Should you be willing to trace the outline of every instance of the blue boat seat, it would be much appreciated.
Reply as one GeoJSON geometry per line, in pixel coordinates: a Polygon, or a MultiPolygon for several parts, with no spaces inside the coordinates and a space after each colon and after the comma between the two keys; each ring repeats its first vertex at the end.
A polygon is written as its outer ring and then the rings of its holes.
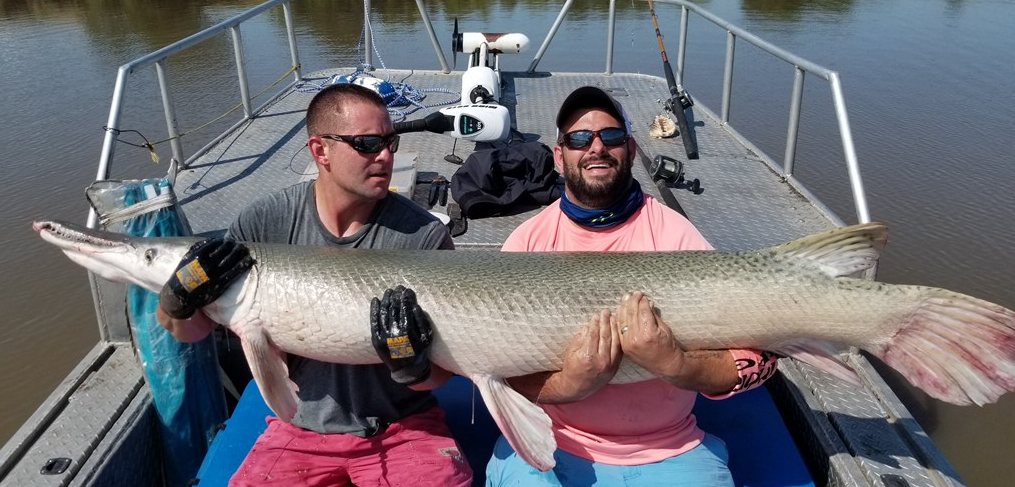
{"type": "MultiPolygon", "coordinates": [[[[730,467],[737,487],[815,487],[810,474],[766,388],[759,388],[723,401],[714,401],[699,397],[694,410],[701,428],[725,440],[730,454],[730,467]]],[[[273,414],[265,404],[256,385],[252,381],[245,389],[231,417],[226,421],[224,429],[217,434],[198,473],[201,487],[226,486],[230,477],[235,472],[258,437],[266,428],[265,417],[273,414]]],[[[486,407],[469,380],[455,376],[435,393],[447,415],[448,425],[475,472],[475,486],[483,486],[485,465],[491,454],[499,432],[486,407]]]]}
{"type": "Polygon", "coordinates": [[[251,380],[244,390],[230,417],[226,420],[224,428],[217,433],[210,446],[196,477],[201,487],[214,486],[227,486],[230,478],[237,470],[259,436],[267,428],[266,417],[275,415],[264,401],[256,384],[251,380]]]}

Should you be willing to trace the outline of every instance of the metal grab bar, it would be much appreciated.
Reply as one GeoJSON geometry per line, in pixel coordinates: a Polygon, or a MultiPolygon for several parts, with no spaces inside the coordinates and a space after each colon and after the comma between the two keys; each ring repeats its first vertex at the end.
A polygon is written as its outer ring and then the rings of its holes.
{"type": "MultiPolygon", "coordinates": [[[[680,33],[675,77],[678,87],[682,85],[687,39],[689,13],[693,12],[726,31],[727,39],[720,117],[721,124],[728,125],[732,91],[734,56],[737,37],[742,39],[792,66],[795,72],[785,150],[781,175],[788,180],[793,180],[799,189],[807,190],[792,176],[795,162],[799,123],[802,105],[804,74],[811,73],[827,81],[832,93],[832,101],[835,112],[851,187],[857,219],[862,223],[870,222],[868,207],[840,81],[838,73],[782,49],[686,0],[656,0],[656,2],[681,6],[680,33]]],[[[564,4],[533,59],[527,71],[533,73],[571,7],[573,0],[567,0],[564,4]]],[[[613,74],[613,33],[615,29],[614,2],[611,0],[607,29],[608,41],[606,52],[606,74],[613,74]]]]}
{"type": "MultiPolygon", "coordinates": [[[[244,63],[242,39],[239,28],[241,24],[279,5],[283,7],[295,83],[301,79],[300,65],[290,0],[271,0],[165,47],[120,66],[117,75],[99,163],[95,180],[108,179],[117,140],[124,96],[129,76],[136,71],[155,65],[173,156],[176,161],[187,163],[180,140],[174,105],[168,83],[166,68],[166,58],[204,42],[221,33],[229,31],[232,37],[235,60],[242,104],[244,109],[244,118],[233,127],[243,123],[261,110],[267,103],[256,109],[252,109],[244,63]]],[[[88,228],[96,228],[98,215],[91,209],[87,221],[88,228]]],[[[216,141],[199,150],[192,158],[197,157],[216,141]]]]}

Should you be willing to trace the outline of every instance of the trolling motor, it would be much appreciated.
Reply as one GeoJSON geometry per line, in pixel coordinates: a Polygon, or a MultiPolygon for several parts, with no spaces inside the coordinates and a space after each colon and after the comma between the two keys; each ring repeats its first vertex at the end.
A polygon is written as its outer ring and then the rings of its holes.
{"type": "Polygon", "coordinates": [[[462,89],[461,93],[463,104],[500,103],[501,87],[499,60],[500,53],[521,53],[527,48],[529,41],[528,37],[520,33],[493,33],[459,32],[457,19],[456,17],[452,37],[452,49],[454,62],[456,65],[458,52],[469,53],[468,67],[462,77],[462,89]]]}
{"type": "MultiPolygon", "coordinates": [[[[469,53],[469,65],[462,77],[461,105],[443,108],[421,119],[394,123],[395,133],[402,133],[427,131],[476,142],[499,142],[508,138],[511,130],[510,114],[507,108],[499,104],[501,95],[501,81],[499,65],[499,55],[505,53],[521,53],[528,47],[529,39],[524,34],[516,33],[503,34],[493,33],[459,32],[458,21],[456,17],[452,37],[452,49],[456,65],[458,52],[469,53]]],[[[462,159],[454,154],[453,148],[452,153],[445,157],[446,161],[462,165],[462,159]]]]}
{"type": "Polygon", "coordinates": [[[528,47],[529,39],[524,34],[516,33],[503,34],[495,33],[459,32],[458,22],[456,17],[452,37],[452,48],[455,64],[458,52],[469,52],[469,65],[462,77],[461,105],[444,108],[421,119],[394,124],[396,133],[427,131],[478,142],[496,142],[506,139],[510,133],[510,114],[507,108],[499,104],[501,93],[501,82],[499,66],[499,55],[503,53],[520,53],[528,47]]]}
{"type": "Polygon", "coordinates": [[[421,119],[399,122],[393,124],[396,133],[402,133],[428,131],[453,137],[478,142],[494,142],[506,139],[510,132],[510,115],[508,109],[501,105],[473,104],[475,105],[462,105],[442,108],[437,112],[432,113],[421,119]]]}

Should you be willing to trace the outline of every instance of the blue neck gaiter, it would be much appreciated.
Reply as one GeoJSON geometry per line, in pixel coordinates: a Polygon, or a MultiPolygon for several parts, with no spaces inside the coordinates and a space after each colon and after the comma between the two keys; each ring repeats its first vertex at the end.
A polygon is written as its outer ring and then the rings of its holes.
{"type": "Polygon", "coordinates": [[[592,228],[608,228],[624,222],[644,204],[644,197],[639,182],[633,180],[627,195],[608,207],[601,209],[585,209],[572,202],[568,199],[566,191],[561,193],[560,208],[571,220],[580,225],[592,228]]]}

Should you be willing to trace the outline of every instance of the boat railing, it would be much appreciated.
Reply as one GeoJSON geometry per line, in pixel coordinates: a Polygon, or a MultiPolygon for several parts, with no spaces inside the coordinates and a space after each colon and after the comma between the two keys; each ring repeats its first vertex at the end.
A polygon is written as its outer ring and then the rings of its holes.
{"type": "MultiPolygon", "coordinates": [[[[686,0],[658,0],[657,3],[677,5],[681,10],[676,79],[677,87],[682,89],[684,61],[687,49],[687,35],[689,18],[692,12],[726,31],[726,52],[723,79],[723,88],[719,118],[723,127],[729,127],[735,52],[737,39],[742,39],[790,65],[794,71],[794,83],[791,100],[785,150],[781,169],[773,167],[780,173],[781,177],[814,202],[820,201],[798,180],[793,177],[802,105],[805,74],[810,73],[828,82],[831,92],[858,222],[870,222],[869,213],[841,85],[838,73],[786,51],[723,19],[686,0]]],[[[533,74],[575,0],[566,0],[526,71],[533,74]]],[[[605,75],[613,74],[613,51],[616,20],[616,0],[609,0],[605,75]]],[[[448,72],[447,63],[434,33],[422,0],[417,0],[418,7],[444,71],[448,72]]],[[[370,29],[366,26],[366,42],[370,42],[370,29]]],[[[369,7],[369,0],[365,4],[369,7]]]]}
{"type": "MultiPolygon", "coordinates": [[[[689,18],[693,13],[726,31],[726,51],[723,78],[723,87],[719,117],[721,125],[728,127],[731,104],[735,54],[737,39],[742,39],[791,66],[794,71],[794,84],[791,98],[785,149],[781,169],[775,168],[781,176],[813,201],[820,201],[798,180],[793,177],[803,96],[805,75],[809,73],[826,81],[830,88],[857,218],[860,223],[870,222],[870,218],[844,97],[838,73],[780,48],[698,6],[688,0],[658,0],[654,3],[678,5],[681,10],[678,51],[675,78],[678,88],[682,88],[685,55],[687,50],[687,37],[689,18]]],[[[528,69],[530,73],[534,71],[575,0],[566,0],[554,23],[548,32],[528,69]]],[[[612,74],[616,0],[609,0],[605,74],[612,74]]]]}
{"type": "MultiPolygon", "coordinates": [[[[785,149],[781,168],[773,167],[781,177],[814,202],[821,201],[793,176],[803,101],[805,75],[809,73],[827,82],[830,89],[852,193],[857,220],[862,223],[871,221],[841,84],[838,73],[780,48],[698,6],[688,0],[657,0],[657,3],[677,5],[681,10],[678,51],[675,78],[678,88],[682,88],[684,62],[688,44],[687,37],[689,18],[693,13],[726,31],[726,50],[719,120],[722,125],[728,128],[731,104],[735,54],[737,39],[742,39],[789,65],[794,71],[794,83],[791,96],[785,149]]],[[[526,71],[533,74],[575,0],[566,0],[526,71]]],[[[613,51],[616,20],[616,0],[609,0],[605,75],[613,74],[613,51]]],[[[415,0],[444,73],[449,72],[448,64],[436,36],[426,10],[424,0],[415,0]]],[[[365,49],[367,66],[372,64],[371,50],[372,36],[369,24],[370,0],[365,0],[365,49]]]]}
{"type": "MultiPolygon", "coordinates": [[[[120,118],[128,80],[133,73],[142,69],[155,67],[174,162],[185,167],[301,80],[301,71],[291,4],[295,0],[270,0],[238,15],[119,67],[103,143],[96,179],[108,179],[120,126],[120,118]],[[167,61],[169,57],[207,41],[227,31],[231,34],[240,97],[244,115],[238,122],[189,156],[185,156],[176,119],[175,106],[168,84],[167,61]],[[278,6],[283,9],[288,40],[293,81],[256,109],[251,106],[240,26],[244,23],[278,6]]],[[[840,80],[838,73],[780,48],[686,0],[659,0],[655,3],[680,6],[681,14],[675,78],[678,88],[682,88],[689,18],[695,14],[724,30],[726,34],[726,49],[719,121],[728,130],[734,132],[730,124],[734,63],[737,39],[741,39],[784,62],[794,70],[794,81],[790,103],[785,147],[781,168],[772,166],[780,176],[812,201],[821,202],[802,183],[793,177],[803,100],[805,75],[809,73],[826,81],[830,88],[857,218],[861,222],[869,222],[870,218],[840,80]]],[[[528,72],[534,72],[575,0],[566,0],[529,66],[528,72]]],[[[429,18],[424,0],[415,1],[443,71],[449,73],[448,64],[429,18]]],[[[609,0],[605,74],[612,74],[616,0],[609,0]]],[[[372,30],[370,26],[370,0],[364,0],[364,65],[368,70],[372,63],[372,30]]],[[[93,228],[98,220],[93,211],[88,217],[88,225],[93,228]]]]}
{"type": "MultiPolygon", "coordinates": [[[[258,107],[252,107],[252,98],[250,94],[240,27],[244,23],[278,6],[282,6],[286,27],[293,80],[288,87],[300,81],[302,76],[291,7],[292,0],[270,0],[244,12],[165,47],[120,66],[118,70],[96,177],[97,180],[108,179],[120,128],[120,122],[128,81],[133,74],[143,69],[155,68],[174,164],[181,164],[185,167],[271,103],[287,89],[282,89],[258,107]],[[215,38],[226,31],[231,34],[238,87],[244,116],[231,127],[186,158],[180,138],[181,134],[177,123],[175,105],[168,83],[168,58],[215,38]]],[[[88,218],[88,227],[95,228],[98,219],[95,212],[91,211],[88,218]]]]}

